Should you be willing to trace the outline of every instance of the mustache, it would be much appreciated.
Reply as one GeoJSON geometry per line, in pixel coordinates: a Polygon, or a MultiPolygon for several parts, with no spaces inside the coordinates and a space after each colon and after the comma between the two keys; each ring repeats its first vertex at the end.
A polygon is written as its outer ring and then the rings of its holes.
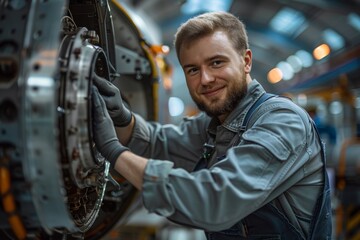
{"type": "Polygon", "coordinates": [[[224,85],[214,85],[210,86],[204,86],[200,89],[199,93],[200,91],[200,94],[205,94],[216,91],[225,87],[224,85]]]}

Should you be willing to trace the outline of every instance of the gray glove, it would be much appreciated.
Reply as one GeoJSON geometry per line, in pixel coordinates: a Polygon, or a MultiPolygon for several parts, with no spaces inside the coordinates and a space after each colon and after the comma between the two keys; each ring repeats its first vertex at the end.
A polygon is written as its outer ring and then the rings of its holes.
{"type": "Polygon", "coordinates": [[[117,158],[123,152],[129,150],[128,148],[123,146],[118,140],[112,121],[106,109],[105,103],[95,86],[93,86],[92,91],[92,106],[93,128],[93,137],[97,148],[103,157],[110,161],[110,166],[113,168],[117,158]]]}
{"type": "Polygon", "coordinates": [[[93,81],[94,85],[97,87],[105,102],[108,111],[110,116],[113,121],[114,125],[118,127],[123,127],[127,126],[131,122],[132,116],[131,112],[124,106],[119,89],[109,81],[105,79],[100,77],[95,74],[93,81]]]}

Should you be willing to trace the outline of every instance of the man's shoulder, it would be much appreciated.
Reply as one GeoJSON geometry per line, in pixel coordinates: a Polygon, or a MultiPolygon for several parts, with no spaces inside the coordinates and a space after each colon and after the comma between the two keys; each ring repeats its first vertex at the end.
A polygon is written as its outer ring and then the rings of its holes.
{"type": "Polygon", "coordinates": [[[253,115],[254,119],[259,119],[262,115],[267,114],[275,114],[280,111],[283,112],[287,112],[292,115],[297,115],[305,125],[308,125],[310,117],[304,108],[299,105],[296,103],[290,98],[285,96],[277,95],[275,95],[277,96],[270,99],[269,99],[260,106],[259,109],[256,114],[253,115]]]}
{"type": "Polygon", "coordinates": [[[302,113],[300,114],[306,113],[306,112],[301,106],[296,103],[290,98],[286,96],[280,95],[274,95],[276,96],[267,100],[269,101],[264,102],[261,107],[263,108],[272,109],[287,109],[292,110],[298,112],[302,113]]]}

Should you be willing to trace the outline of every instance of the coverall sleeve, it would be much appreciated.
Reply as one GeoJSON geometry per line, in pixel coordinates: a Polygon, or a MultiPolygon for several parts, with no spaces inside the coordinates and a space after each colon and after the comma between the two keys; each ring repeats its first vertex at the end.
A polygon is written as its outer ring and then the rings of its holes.
{"type": "Polygon", "coordinates": [[[309,149],[312,133],[307,131],[310,127],[309,123],[304,123],[297,113],[288,109],[269,111],[258,119],[253,127],[244,133],[239,144],[229,149],[225,158],[219,161],[209,169],[205,169],[190,173],[183,169],[175,168],[170,161],[160,161],[153,159],[148,162],[145,171],[142,196],[145,207],[151,212],[157,213],[181,224],[211,231],[217,231],[227,229],[252,212],[269,202],[294,184],[294,176],[301,177],[313,173],[317,169],[307,169],[303,166],[308,160],[320,155],[320,148],[309,149]]]}
{"type": "Polygon", "coordinates": [[[128,145],[132,152],[145,157],[163,160],[168,160],[172,162],[176,168],[183,168],[189,171],[193,170],[201,155],[203,145],[206,141],[206,128],[210,121],[209,117],[202,113],[193,117],[186,117],[177,125],[170,124],[162,125],[156,122],[149,122],[144,120],[140,115],[134,114],[135,118],[135,125],[133,131],[132,136],[128,145]]]}

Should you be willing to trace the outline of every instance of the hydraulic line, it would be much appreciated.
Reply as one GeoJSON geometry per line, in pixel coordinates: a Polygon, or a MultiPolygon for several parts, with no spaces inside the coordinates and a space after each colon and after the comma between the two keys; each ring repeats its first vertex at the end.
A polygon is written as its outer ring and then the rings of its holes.
{"type": "MultiPolygon", "coordinates": [[[[14,234],[17,238],[22,240],[26,238],[26,230],[23,224],[19,215],[16,210],[15,198],[11,190],[11,181],[9,167],[9,158],[4,153],[4,155],[0,160],[0,198],[5,212],[8,216],[8,221],[11,228],[14,234]]],[[[4,152],[5,153],[5,149],[4,152]]]]}

